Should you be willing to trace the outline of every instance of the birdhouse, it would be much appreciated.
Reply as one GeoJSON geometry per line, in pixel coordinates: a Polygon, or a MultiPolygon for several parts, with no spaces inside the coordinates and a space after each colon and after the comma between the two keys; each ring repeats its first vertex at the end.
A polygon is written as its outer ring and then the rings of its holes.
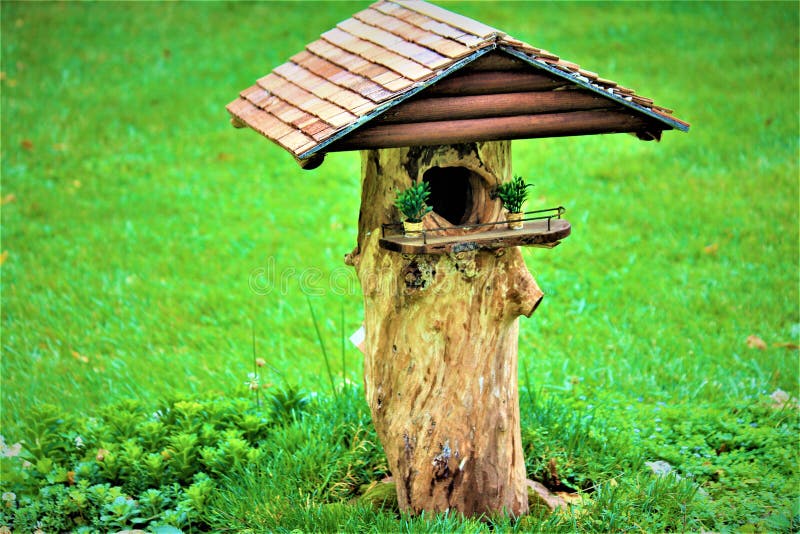
{"type": "Polygon", "coordinates": [[[357,270],[364,297],[365,390],[375,425],[396,483],[401,508],[410,512],[456,510],[468,515],[505,510],[518,515],[528,511],[526,480],[520,435],[517,371],[518,318],[532,315],[544,295],[524,264],[519,246],[553,247],[571,233],[564,207],[536,206],[510,229],[500,191],[512,182],[511,141],[517,139],[619,133],[632,134],[644,141],[659,141],[664,130],[688,131],[689,125],[648,98],[550,52],[524,43],[494,28],[423,1],[380,1],[342,22],[241,93],[227,108],[234,126],[251,128],[287,150],[305,170],[319,167],[327,152],[360,150],[362,195],[356,247],[345,260],[357,270]],[[400,227],[402,217],[396,205],[398,192],[423,183],[429,211],[417,236],[409,238],[400,227]]]}

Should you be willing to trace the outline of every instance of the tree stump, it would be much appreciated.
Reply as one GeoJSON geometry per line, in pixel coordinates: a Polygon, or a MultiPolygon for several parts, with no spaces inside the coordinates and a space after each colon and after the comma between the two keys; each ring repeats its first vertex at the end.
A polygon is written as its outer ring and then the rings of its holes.
{"type": "Polygon", "coordinates": [[[381,223],[401,221],[394,203],[397,189],[404,189],[417,180],[429,180],[436,195],[428,202],[436,208],[424,221],[427,227],[502,220],[500,202],[489,194],[496,185],[511,179],[510,141],[423,147],[410,147],[362,151],[362,198],[357,246],[346,261],[356,268],[363,292],[365,312],[365,389],[373,420],[397,485],[399,507],[408,512],[457,510],[466,515],[505,511],[518,516],[528,511],[525,467],[521,445],[517,373],[518,317],[531,315],[544,295],[528,271],[518,247],[486,251],[466,251],[448,255],[405,255],[380,249],[381,223]]]}

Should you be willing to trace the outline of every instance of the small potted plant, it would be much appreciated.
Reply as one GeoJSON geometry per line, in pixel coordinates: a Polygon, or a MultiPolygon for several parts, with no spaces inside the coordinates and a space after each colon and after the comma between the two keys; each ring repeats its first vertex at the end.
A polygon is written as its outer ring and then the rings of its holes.
{"type": "Polygon", "coordinates": [[[397,195],[395,201],[395,205],[405,217],[404,226],[404,233],[406,237],[417,237],[421,236],[423,227],[422,222],[423,217],[433,209],[425,203],[430,194],[430,188],[428,182],[419,182],[402,191],[397,191],[397,195]]]}
{"type": "Polygon", "coordinates": [[[523,216],[522,207],[527,197],[527,187],[533,187],[533,184],[526,184],[521,176],[516,176],[510,181],[502,184],[498,186],[495,192],[495,196],[499,198],[508,212],[506,217],[509,229],[523,229],[523,216]]]}

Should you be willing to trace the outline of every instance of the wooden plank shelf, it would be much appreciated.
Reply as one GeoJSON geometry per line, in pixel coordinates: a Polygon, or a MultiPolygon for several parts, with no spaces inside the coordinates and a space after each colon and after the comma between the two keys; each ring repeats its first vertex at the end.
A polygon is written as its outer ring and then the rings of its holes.
{"type": "Polygon", "coordinates": [[[502,248],[517,246],[536,246],[550,248],[558,245],[560,241],[571,234],[571,226],[569,222],[563,219],[551,219],[548,227],[548,220],[525,221],[522,229],[514,230],[509,229],[502,223],[498,223],[498,227],[482,232],[455,236],[443,236],[428,232],[425,237],[406,237],[402,234],[396,235],[386,235],[379,241],[380,247],[391,251],[408,254],[443,254],[456,253],[477,250],[494,250],[502,248]]]}

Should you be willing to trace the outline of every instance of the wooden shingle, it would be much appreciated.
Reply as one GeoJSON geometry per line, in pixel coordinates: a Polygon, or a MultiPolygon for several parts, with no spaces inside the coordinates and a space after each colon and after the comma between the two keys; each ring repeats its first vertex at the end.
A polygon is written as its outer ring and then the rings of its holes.
{"type": "Polygon", "coordinates": [[[352,73],[326,60],[307,51],[303,52],[292,57],[292,61],[300,65],[309,71],[339,86],[353,91],[375,102],[380,102],[392,96],[393,92],[387,90],[380,85],[364,77],[352,73]]]}
{"type": "Polygon", "coordinates": [[[484,24],[464,16],[451,12],[433,4],[417,0],[406,0],[402,5],[440,22],[445,22],[449,25],[468,33],[484,39],[496,35],[504,33],[484,24]]]}
{"type": "Polygon", "coordinates": [[[348,19],[337,26],[353,35],[373,43],[386,49],[413,60],[431,69],[437,69],[449,63],[449,59],[430,49],[425,48],[408,41],[404,38],[374,26],[369,25],[355,19],[348,19]]]}
{"type": "Polygon", "coordinates": [[[278,142],[292,152],[294,152],[309,144],[314,144],[313,140],[298,130],[293,130],[288,134],[278,139],[278,142]]]}
{"type": "Polygon", "coordinates": [[[365,23],[382,28],[387,31],[419,45],[432,50],[443,56],[454,58],[462,57],[470,53],[471,49],[453,40],[445,38],[439,35],[408,23],[404,21],[371,8],[355,14],[354,18],[365,23]]]}
{"type": "Polygon", "coordinates": [[[348,52],[383,66],[412,80],[419,80],[432,74],[431,70],[419,63],[402,56],[384,47],[362,39],[339,29],[335,28],[321,35],[324,40],[348,52]]]}
{"type": "MultiPolygon", "coordinates": [[[[398,89],[390,89],[384,82],[391,82],[403,77],[399,74],[379,64],[368,61],[361,57],[350,53],[322,40],[307,44],[307,49],[317,55],[349,72],[366,78],[376,83],[389,90],[394,94],[398,89]]],[[[408,80],[407,87],[413,84],[412,80],[408,80]]]]}
{"type": "MultiPolygon", "coordinates": [[[[397,6],[397,8],[388,10],[389,13],[409,24],[414,25],[424,30],[452,40],[469,48],[473,48],[482,42],[481,38],[458,29],[443,22],[429,18],[417,12],[397,6]]],[[[382,5],[376,5],[376,9],[383,11],[382,5]]]]}

